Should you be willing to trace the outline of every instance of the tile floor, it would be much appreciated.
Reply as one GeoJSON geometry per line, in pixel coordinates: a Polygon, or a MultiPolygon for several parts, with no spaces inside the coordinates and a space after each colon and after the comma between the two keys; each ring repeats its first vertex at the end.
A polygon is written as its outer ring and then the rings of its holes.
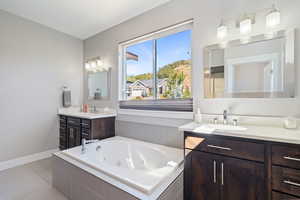
{"type": "Polygon", "coordinates": [[[51,159],[46,159],[38,161],[29,164],[17,167],[2,171],[0,171],[0,200],[69,200],[63,196],[60,192],[53,188],[51,183],[52,179],[51,164],[51,159]]]}

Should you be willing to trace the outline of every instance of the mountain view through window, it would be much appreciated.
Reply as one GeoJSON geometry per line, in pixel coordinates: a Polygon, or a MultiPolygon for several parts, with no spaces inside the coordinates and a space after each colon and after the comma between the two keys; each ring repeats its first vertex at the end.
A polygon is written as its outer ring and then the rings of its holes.
{"type": "Polygon", "coordinates": [[[165,99],[182,99],[191,98],[191,30],[188,30],[170,35],[154,40],[150,40],[132,45],[126,48],[126,100],[142,100],[165,99]]]}

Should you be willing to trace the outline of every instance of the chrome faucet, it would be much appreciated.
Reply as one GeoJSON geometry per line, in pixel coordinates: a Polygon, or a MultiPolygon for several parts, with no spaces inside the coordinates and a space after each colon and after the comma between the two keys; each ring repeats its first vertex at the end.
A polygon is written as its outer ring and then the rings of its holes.
{"type": "Polygon", "coordinates": [[[225,126],[228,122],[228,112],[229,111],[225,110],[223,112],[223,124],[225,124],[225,126]]]}
{"type": "Polygon", "coordinates": [[[97,111],[97,109],[96,105],[93,105],[93,112],[96,113],[97,111]]]}
{"type": "Polygon", "coordinates": [[[92,143],[98,142],[100,140],[96,139],[92,140],[86,140],[84,137],[82,140],[81,149],[81,153],[84,154],[86,153],[87,149],[86,145],[92,143]]]}

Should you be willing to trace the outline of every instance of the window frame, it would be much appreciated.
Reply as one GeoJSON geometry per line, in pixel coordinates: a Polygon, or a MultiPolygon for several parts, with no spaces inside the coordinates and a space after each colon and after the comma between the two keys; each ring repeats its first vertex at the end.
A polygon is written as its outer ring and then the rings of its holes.
{"type": "MultiPolygon", "coordinates": [[[[169,99],[157,99],[157,61],[156,50],[157,40],[164,37],[184,31],[191,30],[191,38],[193,33],[193,18],[168,27],[137,37],[136,38],[119,43],[119,75],[118,79],[119,83],[118,97],[119,107],[121,109],[151,110],[162,111],[171,111],[192,112],[193,110],[192,85],[191,88],[191,98],[169,99]],[[127,68],[126,61],[126,51],[127,47],[140,43],[144,42],[152,40],[153,44],[153,62],[153,84],[154,82],[153,90],[153,100],[138,100],[138,101],[126,99],[127,68]],[[162,106],[169,104],[173,104],[173,106],[162,106]]],[[[191,59],[192,57],[192,51],[191,53],[191,59]]]]}

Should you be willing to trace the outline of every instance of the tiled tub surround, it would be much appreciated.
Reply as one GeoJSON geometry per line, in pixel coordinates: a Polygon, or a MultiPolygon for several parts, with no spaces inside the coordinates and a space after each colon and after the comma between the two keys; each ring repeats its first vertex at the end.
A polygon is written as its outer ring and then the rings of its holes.
{"type": "MultiPolygon", "coordinates": [[[[162,125],[160,124],[150,123],[154,120],[144,117],[139,117],[148,121],[146,122],[144,121],[140,122],[135,118],[131,121],[124,121],[117,118],[116,121],[116,135],[119,136],[131,138],[148,142],[158,144],[164,145],[172,147],[179,148],[183,149],[183,133],[178,130],[178,126],[189,122],[189,120],[181,120],[175,123],[174,120],[170,122],[168,121],[162,125]],[[172,126],[175,124],[176,126],[172,126]]],[[[164,121],[164,119],[159,119],[160,122],[164,121]]]]}
{"type": "Polygon", "coordinates": [[[81,155],[79,147],[55,154],[54,158],[53,177],[53,185],[71,199],[98,199],[113,200],[120,199],[125,200],[130,199],[153,200],[160,199],[171,200],[182,199],[182,190],[183,152],[182,150],[120,137],[113,137],[115,138],[106,139],[96,143],[88,145],[88,150],[86,154],[81,155]],[[101,148],[98,152],[95,150],[100,144],[101,148]]]}

